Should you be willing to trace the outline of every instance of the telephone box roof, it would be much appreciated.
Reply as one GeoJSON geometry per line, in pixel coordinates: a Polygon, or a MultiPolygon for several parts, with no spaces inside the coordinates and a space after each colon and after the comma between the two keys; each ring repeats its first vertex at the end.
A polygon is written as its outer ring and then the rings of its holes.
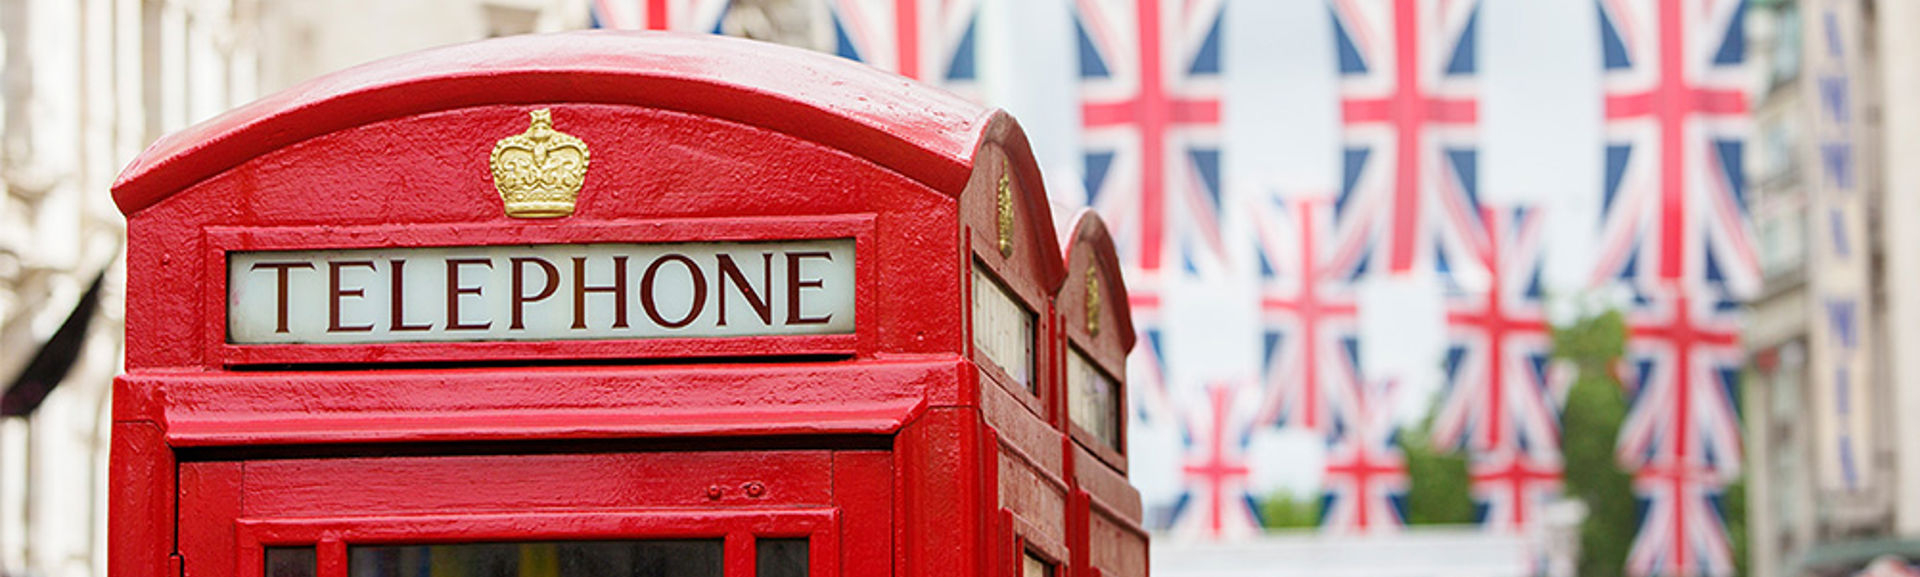
{"type": "Polygon", "coordinates": [[[1024,152],[1024,137],[1007,116],[892,74],[837,57],[767,43],[705,35],[600,31],[582,31],[495,39],[452,46],[390,58],[316,78],[158,140],[123,170],[112,191],[122,212],[130,215],[206,178],[239,165],[261,153],[354,126],[442,110],[499,104],[584,103],[636,105],[698,114],[777,131],[850,152],[948,194],[957,194],[968,181],[975,149],[984,138],[1010,138],[1024,152]]]}
{"type": "MultiPolygon", "coordinates": [[[[1073,214],[1069,221],[1069,231],[1063,239],[1061,249],[1064,260],[1071,260],[1074,251],[1089,251],[1089,257],[1097,261],[1103,281],[1109,283],[1115,292],[1122,295],[1128,294],[1114,242],[1104,220],[1091,208],[1081,208],[1073,214]]],[[[1121,339],[1121,350],[1130,352],[1135,345],[1137,336],[1132,320],[1130,306],[1113,307],[1120,326],[1116,329],[1121,339]]]]}

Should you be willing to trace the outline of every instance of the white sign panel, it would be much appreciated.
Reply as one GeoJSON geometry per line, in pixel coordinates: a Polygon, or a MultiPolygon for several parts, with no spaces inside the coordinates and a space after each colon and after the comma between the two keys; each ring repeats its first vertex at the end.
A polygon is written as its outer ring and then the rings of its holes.
{"type": "Polygon", "coordinates": [[[228,254],[228,341],[236,344],[550,340],[844,334],[855,330],[855,248],[851,238],[751,243],[589,244],[234,252],[228,254]]]}
{"type": "Polygon", "coordinates": [[[1810,249],[1807,261],[1807,278],[1814,297],[1809,326],[1810,367],[1817,479],[1824,490],[1854,493],[1873,488],[1877,417],[1874,390],[1872,267],[1870,256],[1869,205],[1864,191],[1871,190],[1872,171],[1856,162],[1873,156],[1859,151],[1872,143],[1855,120],[1865,114],[1859,80],[1864,33],[1857,4],[1835,0],[1802,3],[1806,70],[1801,86],[1812,115],[1810,143],[1802,166],[1812,167],[1807,215],[1810,249]]]}

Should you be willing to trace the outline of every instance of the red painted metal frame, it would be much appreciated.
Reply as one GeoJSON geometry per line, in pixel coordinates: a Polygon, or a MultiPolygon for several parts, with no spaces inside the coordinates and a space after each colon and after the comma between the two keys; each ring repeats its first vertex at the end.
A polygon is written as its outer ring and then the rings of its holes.
{"type": "Polygon", "coordinates": [[[237,519],[235,575],[263,575],[264,548],[278,546],[316,546],[318,577],[347,577],[347,547],[362,545],[578,540],[723,539],[725,577],[753,577],[755,571],[754,539],[761,538],[809,538],[809,576],[826,577],[839,575],[839,509],[806,509],[658,511],[579,511],[359,517],[272,519],[237,519]]]}
{"type": "Polygon", "coordinates": [[[489,368],[460,370],[290,371],[231,373],[151,373],[123,376],[116,383],[116,422],[157,424],[168,447],[206,447],[381,442],[443,442],[698,436],[892,434],[935,405],[962,405],[964,362],[953,359],[892,359],[855,364],[840,362],[665,366],[642,370],[626,367],[489,368]]]}
{"type": "Polygon", "coordinates": [[[219,365],[286,363],[378,363],[483,359],[510,360],[685,358],[740,356],[852,355],[871,351],[877,323],[858,323],[874,315],[871,287],[877,285],[871,260],[877,258],[873,243],[874,216],[870,215],[816,215],[796,218],[669,219],[576,223],[503,223],[349,227],[210,227],[206,231],[202,304],[206,358],[219,365]],[[227,339],[228,252],[249,251],[550,244],[711,242],[831,239],[848,238],[855,240],[855,334],[598,340],[426,342],[366,344],[231,344],[227,339]]]}

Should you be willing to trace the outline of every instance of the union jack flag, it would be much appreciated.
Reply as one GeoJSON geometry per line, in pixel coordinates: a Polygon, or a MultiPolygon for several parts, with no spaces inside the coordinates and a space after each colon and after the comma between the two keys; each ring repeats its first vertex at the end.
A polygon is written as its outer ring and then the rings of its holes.
{"type": "Polygon", "coordinates": [[[1477,263],[1488,271],[1486,291],[1453,291],[1448,300],[1449,344],[1443,366],[1446,378],[1443,401],[1436,416],[1434,441],[1444,447],[1463,447],[1478,451],[1495,451],[1510,446],[1549,451],[1558,446],[1558,407],[1568,379],[1551,361],[1551,328],[1545,317],[1545,297],[1542,278],[1544,218],[1538,210],[1518,208],[1510,210],[1483,210],[1482,220],[1487,223],[1489,240],[1476,256],[1477,263]]]}
{"type": "Polygon", "coordinates": [[[1559,493],[1564,465],[1557,448],[1524,447],[1509,445],[1499,449],[1473,452],[1469,460],[1471,491],[1478,504],[1481,525],[1485,530],[1508,533],[1522,533],[1540,521],[1538,510],[1559,493]]]}
{"type": "Polygon", "coordinates": [[[1477,0],[1427,1],[1407,0],[1377,1],[1333,0],[1332,9],[1341,81],[1344,150],[1342,191],[1335,207],[1346,252],[1361,250],[1385,260],[1384,272],[1396,275],[1447,268],[1446,254],[1473,254],[1469,248],[1481,227],[1476,223],[1478,153],[1477,0]]]}
{"type": "Polygon", "coordinates": [[[1445,389],[1434,423],[1433,443],[1441,447],[1466,448],[1474,461],[1473,490],[1487,510],[1482,526],[1495,530],[1519,531],[1538,519],[1537,508],[1543,504],[1543,489],[1556,485],[1560,472],[1558,412],[1569,378],[1552,360],[1552,334],[1546,318],[1542,277],[1544,220],[1540,211],[1527,208],[1503,210],[1482,209],[1487,239],[1474,260],[1488,272],[1486,291],[1453,291],[1448,300],[1448,345],[1444,361],[1445,389]]]}
{"type": "Polygon", "coordinates": [[[1753,295],[1759,287],[1760,275],[1746,203],[1741,158],[1749,121],[1749,106],[1743,91],[1748,78],[1744,64],[1743,0],[1600,0],[1606,124],[1605,181],[1599,262],[1595,270],[1595,284],[1619,278],[1653,286],[1668,283],[1725,284],[1737,296],[1753,295]]]}
{"type": "Polygon", "coordinates": [[[1629,571],[1636,575],[1729,575],[1733,567],[1725,523],[1718,508],[1718,497],[1728,480],[1739,474],[1741,446],[1735,387],[1744,360],[1738,339],[1738,307],[1723,287],[1701,286],[1685,287],[1669,284],[1659,290],[1636,292],[1636,305],[1630,312],[1625,377],[1632,402],[1617,444],[1622,462],[1636,471],[1636,490],[1643,502],[1644,517],[1629,559],[1629,571]]]}
{"type": "Polygon", "coordinates": [[[1338,268],[1327,263],[1331,247],[1323,245],[1325,234],[1333,225],[1328,201],[1317,200],[1273,201],[1250,211],[1258,242],[1256,249],[1260,280],[1265,400],[1255,418],[1257,426],[1286,422],[1317,433],[1326,433],[1336,415],[1355,413],[1355,401],[1349,392],[1358,390],[1358,310],[1352,282],[1333,274],[1338,268]]]}
{"type": "Polygon", "coordinates": [[[1703,288],[1686,289],[1670,284],[1661,290],[1637,292],[1636,307],[1628,313],[1629,336],[1623,373],[1632,402],[1620,433],[1618,449],[1622,463],[1638,466],[1658,463],[1663,459],[1678,459],[1685,465],[1736,475],[1741,463],[1741,443],[1736,386],[1745,359],[1739,341],[1739,305],[1722,290],[1703,288]]]}
{"type": "Polygon", "coordinates": [[[1228,384],[1215,384],[1207,387],[1205,405],[1191,414],[1183,441],[1184,449],[1181,469],[1185,490],[1176,502],[1172,515],[1172,531],[1176,534],[1205,536],[1211,538],[1246,536],[1259,532],[1258,506],[1249,490],[1250,469],[1247,463],[1250,423],[1246,416],[1235,412],[1242,389],[1228,384]]]}
{"type": "Polygon", "coordinates": [[[1363,386],[1354,395],[1360,400],[1354,413],[1333,422],[1333,435],[1329,439],[1324,471],[1321,527],[1323,531],[1339,534],[1364,534],[1393,532],[1404,524],[1405,502],[1408,480],[1404,455],[1398,446],[1398,426],[1393,415],[1391,394],[1395,387],[1390,383],[1363,386]]]}
{"type": "Polygon", "coordinates": [[[838,55],[945,88],[977,101],[977,60],[976,41],[979,17],[979,0],[828,0],[828,10],[834,35],[834,52],[838,55]]]}
{"type": "Polygon", "coordinates": [[[1220,228],[1220,154],[1221,36],[1223,0],[1076,0],[1074,19],[1078,36],[1083,122],[1084,174],[1088,200],[1114,226],[1116,247],[1124,266],[1152,274],[1163,270],[1168,246],[1180,246],[1183,266],[1191,271],[1220,270],[1226,261],[1220,228]]]}
{"type": "Polygon", "coordinates": [[[1636,472],[1634,485],[1643,513],[1640,527],[1628,555],[1627,570],[1631,575],[1683,577],[1733,575],[1735,566],[1721,500],[1728,478],[1725,474],[1674,460],[1662,460],[1636,472]]]}
{"type": "Polygon", "coordinates": [[[667,30],[721,34],[723,20],[732,0],[594,0],[591,13],[594,27],[599,28],[631,30],[667,30]]]}
{"type": "Polygon", "coordinates": [[[1153,422],[1163,419],[1177,419],[1177,412],[1165,378],[1167,373],[1162,363],[1164,336],[1158,316],[1158,305],[1150,296],[1130,287],[1132,308],[1132,320],[1137,332],[1137,345],[1127,358],[1129,405],[1136,421],[1153,422]]]}

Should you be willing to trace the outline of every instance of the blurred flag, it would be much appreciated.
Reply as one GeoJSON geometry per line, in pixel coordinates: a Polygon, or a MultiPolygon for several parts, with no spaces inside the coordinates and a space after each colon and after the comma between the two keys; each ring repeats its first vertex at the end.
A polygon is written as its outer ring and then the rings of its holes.
{"type": "Polygon", "coordinates": [[[1340,72],[1344,143],[1342,192],[1335,206],[1342,243],[1355,243],[1370,256],[1359,263],[1373,272],[1395,275],[1450,269],[1449,255],[1474,254],[1469,245],[1482,228],[1477,223],[1478,150],[1477,1],[1332,0],[1333,20],[1340,72]]]}
{"type": "Polygon", "coordinates": [[[1185,489],[1174,505],[1171,530],[1174,534],[1212,538],[1242,537],[1260,532],[1257,503],[1249,492],[1251,471],[1247,464],[1250,423],[1242,411],[1235,411],[1244,388],[1232,383],[1217,383],[1206,387],[1206,401],[1190,408],[1181,470],[1185,489]]]}
{"type": "Polygon", "coordinates": [[[1546,523],[1542,510],[1559,494],[1564,466],[1557,449],[1549,452],[1532,450],[1516,445],[1509,445],[1498,449],[1472,452],[1469,461],[1471,494],[1479,506],[1482,527],[1490,531],[1513,534],[1529,534],[1546,523]]]}
{"type": "Polygon", "coordinates": [[[954,91],[977,101],[981,99],[977,85],[978,42],[980,11],[980,0],[826,0],[833,34],[834,52],[838,55],[954,91]]]}
{"type": "Polygon", "coordinates": [[[1568,378],[1552,361],[1552,333],[1546,318],[1542,271],[1544,218],[1540,211],[1528,208],[1488,209],[1481,211],[1489,241],[1475,259],[1488,273],[1485,291],[1456,291],[1448,297],[1448,343],[1444,362],[1445,384],[1433,425],[1433,442],[1444,448],[1465,449],[1473,462],[1473,491],[1488,512],[1482,524],[1489,529],[1518,532],[1541,520],[1537,510],[1551,493],[1540,490],[1557,484],[1560,475],[1559,414],[1568,378]]]}
{"type": "Polygon", "coordinates": [[[32,414],[67,376],[81,354],[92,319],[99,308],[100,294],[106,273],[104,270],[95,277],[67,317],[48,340],[35,353],[21,373],[11,380],[0,396],[0,416],[26,416],[32,414]]]}
{"type": "Polygon", "coordinates": [[[1718,498],[1728,482],[1740,473],[1741,445],[1736,386],[1744,358],[1738,342],[1738,305],[1719,287],[1669,285],[1662,290],[1640,293],[1628,316],[1629,334],[1624,375],[1632,401],[1617,444],[1622,464],[1636,473],[1635,489],[1643,503],[1642,524],[1629,559],[1629,572],[1642,576],[1730,575],[1733,568],[1726,523],[1718,508],[1718,498]]]}
{"type": "Polygon", "coordinates": [[[1341,267],[1333,259],[1325,238],[1333,223],[1329,203],[1324,199],[1285,200],[1271,197],[1251,211],[1256,238],[1256,261],[1260,285],[1260,314],[1263,322],[1262,351],[1265,398],[1255,418],[1257,426],[1286,424],[1319,434],[1329,433],[1334,415],[1353,412],[1356,401],[1349,393],[1357,389],[1360,372],[1358,340],[1358,310],[1351,280],[1334,275],[1341,267]]]}
{"type": "Polygon", "coordinates": [[[1742,153],[1750,122],[1744,87],[1749,81],[1744,64],[1743,1],[1601,0],[1601,37],[1605,70],[1606,161],[1599,260],[1594,273],[1595,283],[1618,279],[1654,286],[1678,282],[1681,286],[1725,285],[1741,298],[1756,294],[1761,279],[1744,191],[1742,153]]]}
{"type": "Polygon", "coordinates": [[[1393,412],[1395,386],[1390,383],[1361,384],[1354,394],[1359,401],[1352,412],[1337,416],[1332,425],[1325,465],[1321,528],[1328,533],[1355,535],[1394,532],[1404,525],[1408,479],[1405,457],[1398,445],[1399,426],[1393,412]]]}
{"type": "Polygon", "coordinates": [[[1112,223],[1122,264],[1150,277],[1166,269],[1169,246],[1178,247],[1179,266],[1193,272],[1223,270],[1227,259],[1220,228],[1220,101],[1222,0],[1076,0],[1075,26],[1079,38],[1084,157],[1083,174],[1090,204],[1112,223]]]}
{"type": "Polygon", "coordinates": [[[722,34],[721,25],[731,0],[593,0],[591,11],[594,28],[630,30],[665,30],[722,34]]]}

